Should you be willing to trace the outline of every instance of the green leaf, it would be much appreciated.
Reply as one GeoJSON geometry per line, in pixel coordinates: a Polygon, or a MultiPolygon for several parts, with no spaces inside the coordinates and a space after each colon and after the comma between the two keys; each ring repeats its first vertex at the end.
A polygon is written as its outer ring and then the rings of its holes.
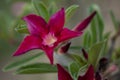
{"type": "Polygon", "coordinates": [[[55,13],[57,10],[58,9],[54,1],[52,2],[51,3],[48,10],[49,10],[49,14],[51,15],[55,13]]]}
{"type": "Polygon", "coordinates": [[[83,56],[81,56],[74,54],[69,54],[72,56],[76,63],[78,63],[79,66],[82,66],[86,64],[87,62],[83,56]]]}
{"type": "Polygon", "coordinates": [[[86,31],[83,36],[83,45],[85,48],[89,48],[91,45],[91,35],[89,31],[86,31]]]}
{"type": "Polygon", "coordinates": [[[98,30],[96,31],[100,31],[98,33],[99,38],[98,36],[99,40],[99,41],[103,40],[103,36],[104,24],[103,19],[99,11],[96,16],[98,25],[98,29],[97,27],[98,30]]]}
{"type": "Polygon", "coordinates": [[[65,12],[66,16],[66,21],[68,21],[71,17],[75,11],[79,6],[80,5],[73,5],[69,7],[68,7],[65,12]]]}
{"type": "Polygon", "coordinates": [[[102,42],[97,43],[90,48],[88,56],[89,56],[88,59],[88,60],[95,68],[95,70],[98,65],[99,59],[103,56],[100,56],[104,53],[101,53],[103,46],[105,43],[105,41],[100,41],[102,42]]]}
{"type": "Polygon", "coordinates": [[[49,20],[49,13],[46,6],[42,1],[38,0],[32,0],[33,5],[38,14],[41,16],[47,21],[49,20]]]}
{"type": "Polygon", "coordinates": [[[79,50],[83,47],[77,46],[70,46],[70,49],[73,50],[79,50]]]}
{"type": "Polygon", "coordinates": [[[15,29],[17,32],[22,33],[29,34],[29,32],[26,25],[24,24],[19,24],[15,29]]]}
{"type": "Polygon", "coordinates": [[[79,71],[78,76],[85,74],[85,73],[88,68],[89,64],[87,64],[79,68],[79,71]]]}
{"type": "Polygon", "coordinates": [[[90,31],[92,39],[91,37],[92,41],[92,43],[96,43],[97,41],[97,35],[98,37],[97,32],[97,26],[96,28],[97,22],[95,21],[97,21],[95,17],[97,16],[95,16],[91,22],[90,25],[90,31]]]}
{"type": "Polygon", "coordinates": [[[40,53],[38,54],[24,58],[24,59],[12,62],[7,65],[3,68],[3,71],[9,71],[16,68],[20,67],[33,60],[41,56],[43,53],[40,53]]]}
{"type": "Polygon", "coordinates": [[[108,50],[107,51],[108,47],[107,45],[108,43],[108,39],[109,38],[105,39],[105,41],[101,49],[101,51],[99,57],[101,58],[106,55],[108,50]]]}
{"type": "Polygon", "coordinates": [[[76,62],[72,62],[69,66],[68,68],[70,73],[73,77],[73,78],[77,78],[80,66],[79,68],[79,66],[76,62]]]}
{"type": "Polygon", "coordinates": [[[89,13],[94,12],[92,11],[97,11],[97,13],[93,20],[92,20],[90,29],[92,34],[92,43],[95,43],[103,40],[104,39],[103,36],[104,24],[103,19],[101,15],[100,10],[98,6],[94,4],[95,5],[91,5],[89,9],[89,13]]]}
{"type": "Polygon", "coordinates": [[[112,20],[114,27],[117,32],[118,29],[118,23],[113,12],[114,11],[110,11],[110,16],[112,20]]]}
{"type": "Polygon", "coordinates": [[[35,74],[46,73],[50,73],[57,72],[57,67],[53,65],[46,63],[34,63],[36,64],[31,64],[24,66],[20,68],[16,71],[16,74],[35,74]]]}
{"type": "Polygon", "coordinates": [[[106,32],[108,33],[105,33],[103,37],[105,38],[103,39],[108,39],[110,36],[111,32],[106,32]]]}

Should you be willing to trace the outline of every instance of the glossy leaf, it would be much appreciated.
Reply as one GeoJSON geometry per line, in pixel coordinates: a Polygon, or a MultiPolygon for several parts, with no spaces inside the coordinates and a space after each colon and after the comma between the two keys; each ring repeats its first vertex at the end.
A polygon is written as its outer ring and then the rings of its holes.
{"type": "Polygon", "coordinates": [[[89,31],[87,31],[84,33],[83,40],[83,45],[85,48],[89,48],[91,45],[91,35],[89,31]]]}
{"type": "Polygon", "coordinates": [[[75,11],[79,6],[77,5],[73,5],[69,7],[68,7],[65,12],[66,16],[66,21],[68,21],[71,17],[75,11]]]}
{"type": "Polygon", "coordinates": [[[79,68],[79,65],[75,62],[74,62],[70,64],[68,68],[69,68],[70,74],[71,74],[73,78],[77,78],[80,66],[79,68]]]}
{"type": "Polygon", "coordinates": [[[92,43],[95,43],[103,40],[103,34],[104,26],[103,19],[101,15],[99,7],[96,5],[92,5],[91,7],[90,5],[89,11],[90,13],[95,10],[97,11],[97,13],[93,20],[92,20],[90,29],[92,34],[92,40],[93,38],[92,43]]]}
{"type": "Polygon", "coordinates": [[[97,31],[96,26],[97,25],[96,22],[95,16],[92,22],[91,20],[91,25],[90,30],[91,28],[91,32],[92,36],[91,34],[92,38],[92,43],[97,42],[97,31]]]}
{"type": "MultiPolygon", "coordinates": [[[[96,15],[91,22],[90,25],[90,31],[92,38],[92,44],[97,42],[97,35],[98,37],[97,32],[97,22],[96,15]]],[[[95,10],[96,6],[92,5],[89,7],[89,13],[90,13],[95,10]]]]}
{"type": "Polygon", "coordinates": [[[18,32],[21,33],[29,34],[29,32],[26,25],[24,23],[23,25],[21,24],[19,25],[14,29],[18,32]]]}
{"type": "Polygon", "coordinates": [[[38,54],[31,56],[29,56],[23,59],[16,61],[10,63],[3,68],[3,71],[9,71],[16,68],[20,67],[31,61],[32,61],[37,58],[41,56],[43,53],[38,53],[38,54]]]}
{"type": "Polygon", "coordinates": [[[99,41],[103,40],[103,36],[104,24],[103,19],[99,11],[98,14],[95,16],[97,17],[98,29],[97,31],[100,31],[98,33],[99,37],[99,41]]]}
{"type": "Polygon", "coordinates": [[[103,46],[105,43],[105,41],[104,41],[97,43],[91,47],[88,53],[90,54],[88,54],[89,58],[88,56],[88,61],[96,68],[98,66],[98,62],[101,57],[101,53],[102,55],[101,51],[103,47],[103,46]]]}
{"type": "Polygon", "coordinates": [[[57,72],[57,67],[53,65],[46,63],[34,63],[36,64],[31,64],[24,66],[23,66],[16,71],[16,74],[34,74],[47,73],[52,73],[57,72]]]}
{"type": "Polygon", "coordinates": [[[79,71],[79,75],[77,76],[81,75],[85,74],[85,73],[88,68],[88,64],[85,65],[81,67],[80,67],[79,71]]]}
{"type": "Polygon", "coordinates": [[[96,10],[97,12],[96,17],[95,17],[97,21],[95,22],[97,22],[96,25],[96,30],[98,35],[97,39],[98,37],[98,41],[104,40],[101,38],[103,38],[102,35],[103,37],[104,24],[102,16],[100,10],[99,6],[94,4],[95,5],[93,5],[89,8],[92,8],[89,10],[93,11],[96,10]]]}
{"type": "Polygon", "coordinates": [[[87,62],[84,57],[74,54],[71,54],[71,55],[75,61],[76,62],[77,62],[79,66],[82,66],[86,64],[87,62]]]}
{"type": "Polygon", "coordinates": [[[43,17],[47,22],[49,18],[49,13],[45,4],[42,2],[38,0],[32,0],[33,5],[38,14],[43,17]]]}

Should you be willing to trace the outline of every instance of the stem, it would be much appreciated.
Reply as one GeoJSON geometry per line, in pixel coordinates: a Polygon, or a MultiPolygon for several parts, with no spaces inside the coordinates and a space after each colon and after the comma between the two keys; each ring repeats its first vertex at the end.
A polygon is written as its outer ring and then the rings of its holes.
{"type": "Polygon", "coordinates": [[[119,26],[117,33],[112,37],[111,41],[111,45],[109,49],[107,55],[108,60],[109,59],[110,62],[111,60],[112,54],[114,49],[117,38],[120,36],[120,28],[119,26]]]}

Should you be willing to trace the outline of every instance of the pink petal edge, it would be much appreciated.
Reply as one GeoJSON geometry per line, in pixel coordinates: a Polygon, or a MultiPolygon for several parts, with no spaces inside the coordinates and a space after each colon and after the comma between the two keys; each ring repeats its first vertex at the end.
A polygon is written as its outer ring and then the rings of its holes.
{"type": "Polygon", "coordinates": [[[29,51],[35,49],[40,49],[41,41],[39,38],[32,36],[26,36],[22,42],[19,47],[13,55],[14,56],[18,56],[24,54],[29,51]]]}
{"type": "Polygon", "coordinates": [[[62,9],[57,12],[53,15],[51,17],[48,23],[49,29],[50,27],[50,32],[54,33],[56,35],[60,33],[63,28],[65,21],[65,11],[63,7],[62,9]]]}
{"type": "Polygon", "coordinates": [[[96,14],[98,12],[94,11],[92,14],[85,19],[74,28],[72,29],[75,31],[79,32],[84,30],[92,20],[96,14]]]}
{"type": "Polygon", "coordinates": [[[86,60],[88,60],[88,53],[83,49],[82,48],[82,52],[86,60]]]}
{"type": "Polygon", "coordinates": [[[37,36],[41,35],[41,37],[48,33],[48,30],[46,21],[40,16],[38,16],[34,14],[30,14],[30,15],[23,17],[23,21],[24,19],[27,24],[28,29],[31,34],[33,35],[37,35],[37,36]]]}
{"type": "Polygon", "coordinates": [[[55,60],[53,60],[54,48],[52,47],[48,47],[44,49],[43,49],[47,56],[50,61],[51,64],[55,63],[53,61],[55,60]]]}
{"type": "Polygon", "coordinates": [[[68,50],[71,44],[71,42],[68,42],[68,43],[61,47],[60,47],[59,51],[61,51],[59,52],[63,54],[68,52],[68,50]]]}
{"type": "Polygon", "coordinates": [[[58,72],[58,80],[73,80],[69,73],[59,64],[57,64],[58,72]]]}
{"type": "Polygon", "coordinates": [[[90,65],[87,71],[84,76],[79,76],[78,80],[94,80],[94,70],[92,65],[90,65]]]}
{"type": "Polygon", "coordinates": [[[79,36],[82,35],[83,32],[77,32],[70,30],[66,28],[64,28],[61,33],[59,37],[58,38],[58,42],[62,42],[68,40],[79,36]]]}

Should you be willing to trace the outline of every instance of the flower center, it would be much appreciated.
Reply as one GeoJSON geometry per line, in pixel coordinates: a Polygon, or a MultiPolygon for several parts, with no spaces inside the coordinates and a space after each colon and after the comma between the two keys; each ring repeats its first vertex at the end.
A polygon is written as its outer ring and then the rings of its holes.
{"type": "Polygon", "coordinates": [[[43,42],[43,44],[48,46],[51,47],[52,47],[57,40],[57,38],[53,35],[55,34],[49,33],[44,37],[43,42]]]}

